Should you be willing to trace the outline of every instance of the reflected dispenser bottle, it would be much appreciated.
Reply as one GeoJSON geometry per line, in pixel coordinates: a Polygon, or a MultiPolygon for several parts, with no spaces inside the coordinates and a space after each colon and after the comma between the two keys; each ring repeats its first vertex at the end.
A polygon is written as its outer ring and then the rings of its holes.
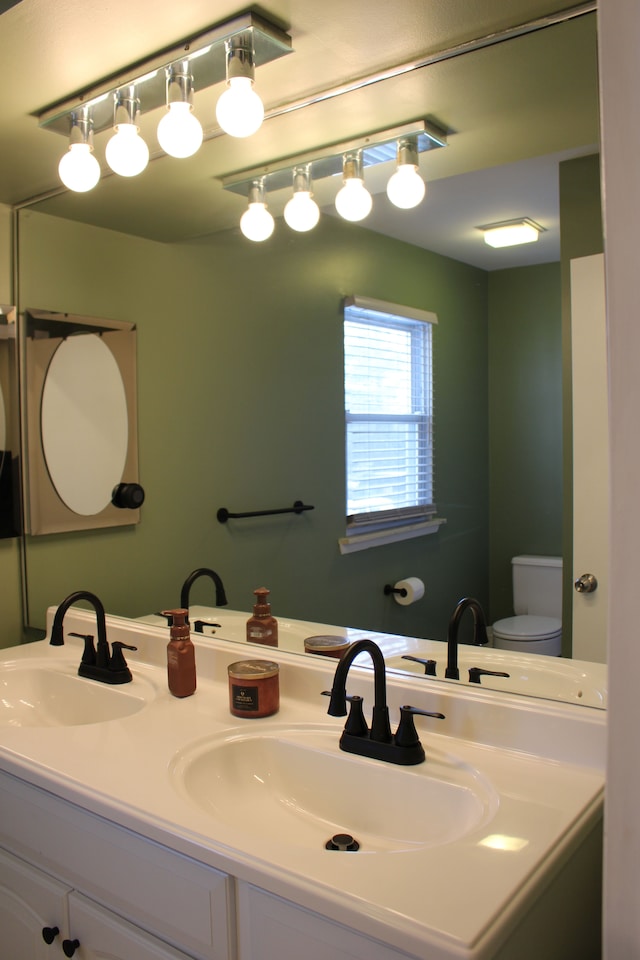
{"type": "Polygon", "coordinates": [[[188,614],[187,609],[177,609],[162,612],[172,617],[172,623],[170,629],[170,640],[167,647],[167,659],[168,681],[169,690],[175,697],[182,698],[190,696],[195,692],[196,688],[195,648],[190,638],[190,628],[186,621],[188,614]]]}
{"type": "Polygon", "coordinates": [[[248,642],[257,643],[274,647],[278,647],[278,626],[277,621],[271,614],[271,606],[267,599],[270,592],[267,588],[262,587],[253,591],[257,598],[254,605],[252,617],[246,623],[246,638],[248,642]]]}

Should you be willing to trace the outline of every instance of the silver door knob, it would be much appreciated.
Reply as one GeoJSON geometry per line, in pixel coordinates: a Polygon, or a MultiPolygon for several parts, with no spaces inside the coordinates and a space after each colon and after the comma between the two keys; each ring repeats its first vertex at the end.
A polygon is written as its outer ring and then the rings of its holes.
{"type": "Polygon", "coordinates": [[[589,593],[593,592],[597,589],[598,583],[596,577],[591,574],[584,574],[574,581],[574,589],[579,593],[589,593]]]}

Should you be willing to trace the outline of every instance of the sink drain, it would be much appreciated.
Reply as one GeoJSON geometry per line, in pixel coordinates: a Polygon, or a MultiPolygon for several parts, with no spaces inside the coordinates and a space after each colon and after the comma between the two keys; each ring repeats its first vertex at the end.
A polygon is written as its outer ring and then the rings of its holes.
{"type": "Polygon", "coordinates": [[[326,842],[324,849],[338,851],[356,851],[360,848],[360,844],[352,835],[343,833],[335,835],[326,842]]]}

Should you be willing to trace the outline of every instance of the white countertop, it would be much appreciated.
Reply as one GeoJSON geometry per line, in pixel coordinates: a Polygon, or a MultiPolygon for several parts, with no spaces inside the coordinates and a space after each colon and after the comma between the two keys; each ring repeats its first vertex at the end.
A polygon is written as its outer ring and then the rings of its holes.
{"type": "MultiPolygon", "coordinates": [[[[292,728],[330,731],[326,749],[357,764],[378,766],[381,783],[388,765],[340,753],[338,743],[345,719],[326,716],[328,702],[320,693],[331,686],[336,663],[265,648],[265,656],[280,663],[281,706],[277,715],[260,720],[238,720],[229,714],[226,666],[241,657],[238,646],[215,638],[200,642],[194,633],[199,684],[194,696],[177,701],[166,688],[166,629],[108,616],[108,637],[137,645],[138,651],[126,655],[135,679],[125,692],[138,692],[150,701],[141,711],[116,721],[65,727],[0,726],[0,769],[158,842],[420,957],[430,943],[435,958],[481,956],[514,918],[545,870],[562,861],[600,814],[604,780],[605,712],[586,707],[540,701],[444,684],[428,686],[412,677],[387,677],[392,728],[397,727],[399,705],[405,703],[446,714],[444,722],[415,718],[428,761],[416,767],[388,770],[394,785],[430,776],[430,765],[456,763],[474,771],[486,785],[486,813],[468,833],[453,842],[385,850],[365,847],[350,856],[326,852],[319,836],[317,846],[220,820],[176,787],[176,772],[194,744],[257,731],[277,736],[292,728]]],[[[82,643],[70,637],[60,649],[43,642],[0,651],[0,669],[29,660],[76,675],[82,643]]],[[[372,672],[351,667],[348,690],[365,696],[365,715],[369,718],[373,697],[372,672]]],[[[72,608],[65,617],[65,631],[92,632],[93,612],[72,608]]],[[[368,803],[365,792],[351,800],[356,805],[368,803]]]]}

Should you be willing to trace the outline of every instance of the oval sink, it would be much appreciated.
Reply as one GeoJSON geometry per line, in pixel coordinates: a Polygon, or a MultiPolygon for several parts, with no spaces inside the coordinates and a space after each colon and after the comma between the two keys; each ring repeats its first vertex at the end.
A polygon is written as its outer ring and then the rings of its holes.
{"type": "Polygon", "coordinates": [[[335,833],[346,833],[356,838],[362,851],[407,851],[453,842],[488,820],[497,809],[498,797],[493,789],[475,769],[450,754],[427,747],[427,762],[415,767],[401,767],[344,753],[338,748],[339,730],[318,725],[303,725],[293,728],[272,726],[268,732],[241,732],[230,737],[208,738],[176,756],[170,768],[171,778],[178,792],[216,819],[242,831],[282,836],[283,841],[318,848],[335,833]]]}
{"type": "Polygon", "coordinates": [[[149,699],[146,685],[137,680],[130,684],[116,687],[81,678],[73,672],[78,667],[69,665],[67,673],[50,665],[40,666],[34,664],[6,663],[0,671],[0,726],[33,727],[67,726],[91,724],[122,718],[135,713],[143,708],[149,699]]]}
{"type": "MultiPolygon", "coordinates": [[[[606,707],[607,691],[599,665],[590,665],[587,672],[584,664],[553,657],[508,652],[505,656],[500,650],[489,650],[461,644],[458,651],[458,662],[461,682],[468,683],[468,670],[472,667],[482,667],[489,670],[502,671],[510,675],[506,678],[482,675],[481,686],[490,689],[598,707],[606,707]]],[[[424,666],[401,656],[386,657],[387,669],[424,675],[424,666]]],[[[446,664],[446,649],[437,666],[438,679],[443,678],[446,664]]],[[[412,655],[425,656],[420,652],[411,651],[412,655]]]]}

